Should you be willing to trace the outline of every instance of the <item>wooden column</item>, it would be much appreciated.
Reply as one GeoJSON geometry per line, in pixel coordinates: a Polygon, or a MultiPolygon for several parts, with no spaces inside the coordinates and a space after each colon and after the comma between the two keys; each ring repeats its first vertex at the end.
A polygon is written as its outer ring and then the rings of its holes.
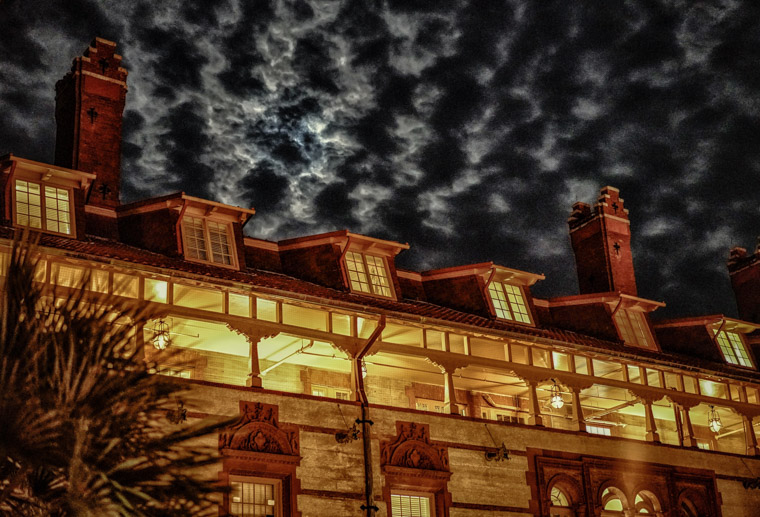
{"type": "Polygon", "coordinates": [[[690,407],[686,406],[680,406],[683,419],[684,444],[683,445],[687,447],[697,447],[697,441],[695,437],[693,428],[690,417],[690,407]]]}
{"type": "Polygon", "coordinates": [[[687,447],[697,447],[697,442],[694,433],[689,411],[693,407],[697,405],[697,401],[682,395],[675,394],[666,396],[671,403],[675,413],[676,422],[679,434],[679,445],[687,447]]]}
{"type": "Polygon", "coordinates": [[[543,426],[543,424],[537,392],[537,383],[534,381],[526,381],[528,386],[529,404],[529,418],[528,422],[530,425],[543,426]]]}
{"type": "Polygon", "coordinates": [[[456,403],[455,388],[452,373],[447,370],[443,372],[444,380],[444,412],[451,414],[459,414],[458,408],[456,403]]]}
{"type": "Polygon", "coordinates": [[[645,409],[646,427],[646,439],[647,441],[659,443],[660,439],[659,434],[658,435],[652,408],[652,402],[644,399],[642,399],[643,404],[645,409]]]}
{"type": "Polygon", "coordinates": [[[753,417],[742,414],[741,416],[744,427],[745,440],[746,446],[746,454],[750,456],[755,456],[759,455],[757,439],[753,426],[753,417]]]}
{"type": "Polygon", "coordinates": [[[582,432],[586,432],[586,426],[584,418],[581,404],[580,397],[581,388],[577,387],[570,387],[572,393],[573,415],[573,423],[577,430],[582,432]]]}

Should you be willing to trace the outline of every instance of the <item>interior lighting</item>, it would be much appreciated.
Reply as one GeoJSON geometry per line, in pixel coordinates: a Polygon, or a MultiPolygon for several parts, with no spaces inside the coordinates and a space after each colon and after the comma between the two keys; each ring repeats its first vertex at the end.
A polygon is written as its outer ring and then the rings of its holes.
{"type": "Polygon", "coordinates": [[[153,329],[154,334],[152,340],[153,346],[158,350],[164,350],[168,345],[170,340],[169,335],[169,327],[164,319],[159,319],[156,323],[153,329]]]}
{"type": "Polygon", "coordinates": [[[715,407],[711,405],[710,410],[708,414],[708,426],[714,433],[718,433],[722,427],[722,423],[719,415],[715,407]]]}
{"type": "Polygon", "coordinates": [[[550,391],[550,403],[553,408],[558,409],[562,408],[564,405],[564,401],[561,392],[560,388],[557,384],[555,380],[553,380],[553,384],[550,391]]]}

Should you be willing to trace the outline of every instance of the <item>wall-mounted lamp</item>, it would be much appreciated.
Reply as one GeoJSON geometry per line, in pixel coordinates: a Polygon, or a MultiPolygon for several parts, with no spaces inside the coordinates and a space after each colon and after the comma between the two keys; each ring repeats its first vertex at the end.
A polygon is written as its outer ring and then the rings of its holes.
{"type": "Polygon", "coordinates": [[[164,319],[159,319],[156,323],[153,329],[153,337],[151,341],[154,347],[158,350],[164,350],[168,346],[170,341],[169,332],[169,327],[164,319]]]}
{"type": "Polygon", "coordinates": [[[339,431],[335,434],[335,438],[337,442],[343,444],[358,440],[361,436],[361,432],[357,426],[355,422],[352,427],[343,431],[339,431]]]}
{"type": "Polygon", "coordinates": [[[509,460],[509,456],[508,451],[504,443],[502,441],[501,447],[496,451],[485,451],[485,457],[487,461],[496,461],[496,462],[509,460]]]}
{"type": "Polygon", "coordinates": [[[560,388],[557,383],[556,380],[552,379],[553,384],[550,390],[550,403],[553,408],[558,409],[562,408],[564,406],[564,402],[560,388]]]}
{"type": "Polygon", "coordinates": [[[722,423],[719,415],[717,411],[714,406],[710,405],[710,410],[708,414],[708,426],[714,433],[718,433],[722,427],[722,423]]]}

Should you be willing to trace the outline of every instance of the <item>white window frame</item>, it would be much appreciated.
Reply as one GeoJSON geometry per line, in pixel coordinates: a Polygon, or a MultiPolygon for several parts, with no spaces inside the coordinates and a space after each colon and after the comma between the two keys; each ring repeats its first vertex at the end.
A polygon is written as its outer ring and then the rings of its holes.
{"type": "Polygon", "coordinates": [[[721,330],[713,328],[713,333],[715,342],[720,352],[726,363],[743,368],[755,368],[755,366],[742,333],[730,330],[721,329],[721,330]],[[731,360],[726,354],[723,343],[721,343],[721,335],[725,341],[725,345],[732,353],[734,360],[731,360]],[[737,343],[732,340],[729,335],[735,336],[739,341],[738,345],[741,346],[741,350],[737,351],[737,343]],[[742,360],[739,355],[743,356],[749,364],[742,364],[742,360]],[[742,352],[740,355],[738,352],[742,352]]]}
{"type": "Polygon", "coordinates": [[[351,292],[353,293],[378,297],[379,298],[396,300],[394,287],[387,258],[385,256],[368,253],[359,249],[348,249],[345,254],[342,261],[342,265],[345,269],[346,276],[351,292]],[[369,291],[364,291],[354,285],[351,275],[352,271],[350,270],[348,257],[350,253],[358,255],[362,258],[361,264],[363,268],[363,273],[366,279],[365,283],[369,286],[369,291]],[[389,294],[387,295],[377,291],[384,286],[377,286],[372,282],[369,270],[370,267],[367,261],[368,256],[378,259],[382,262],[382,266],[389,294]]]}
{"type": "MultiPolygon", "coordinates": [[[[282,479],[269,478],[242,476],[237,476],[231,475],[228,482],[231,488],[233,482],[256,484],[264,484],[273,485],[273,494],[275,498],[275,517],[283,517],[282,479]]],[[[232,516],[237,514],[232,514],[232,492],[230,492],[229,501],[228,514],[232,516]]],[[[242,500],[241,505],[245,503],[242,500]]],[[[244,515],[243,513],[238,515],[244,515]]]]}
{"type": "Polygon", "coordinates": [[[591,434],[598,436],[612,436],[612,428],[608,426],[591,423],[585,423],[586,433],[591,434]]]}
{"type": "Polygon", "coordinates": [[[190,214],[185,214],[179,224],[182,235],[183,255],[185,260],[232,269],[239,269],[236,245],[230,221],[221,220],[190,214]],[[188,237],[185,228],[186,218],[196,219],[202,222],[205,250],[207,259],[196,258],[188,255],[188,237]],[[211,248],[211,236],[209,230],[209,221],[224,227],[227,240],[230,250],[230,264],[226,264],[222,262],[217,262],[213,260],[213,254],[211,248]]]}
{"type": "Polygon", "coordinates": [[[20,176],[13,178],[13,183],[10,187],[12,191],[12,212],[13,224],[16,226],[46,233],[68,237],[76,237],[76,232],[74,202],[73,189],[69,187],[59,184],[30,179],[26,177],[20,176]],[[36,228],[28,225],[24,225],[18,222],[17,206],[17,197],[16,182],[20,181],[38,185],[40,190],[41,228],[36,228]],[[47,229],[46,201],[45,190],[46,186],[62,190],[67,192],[69,208],[68,212],[70,228],[70,233],[55,231],[47,229]]]}
{"type": "Polygon", "coordinates": [[[499,319],[525,325],[533,325],[534,323],[529,303],[523,287],[517,284],[502,281],[498,279],[493,279],[486,287],[487,298],[494,315],[499,319]],[[504,299],[499,301],[506,306],[506,311],[501,308],[497,308],[492,289],[497,291],[504,299]],[[518,291],[521,303],[515,303],[510,300],[510,294],[514,296],[516,293],[508,293],[506,285],[518,291]],[[516,311],[514,305],[522,305],[526,311],[524,315],[528,320],[527,322],[522,320],[522,312],[516,311]],[[516,312],[521,316],[518,318],[514,317],[516,312]]]}
{"type": "MultiPolygon", "coordinates": [[[[436,517],[435,500],[435,494],[428,492],[403,490],[391,489],[390,492],[391,502],[390,500],[391,515],[388,517],[397,517],[397,514],[393,513],[393,496],[402,497],[413,497],[422,499],[423,498],[428,500],[429,517],[436,517]]],[[[400,514],[398,517],[402,517],[400,514]]]]}

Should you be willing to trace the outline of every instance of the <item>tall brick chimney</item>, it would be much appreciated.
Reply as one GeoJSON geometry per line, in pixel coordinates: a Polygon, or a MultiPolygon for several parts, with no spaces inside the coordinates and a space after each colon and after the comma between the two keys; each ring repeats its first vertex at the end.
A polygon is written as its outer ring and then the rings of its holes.
{"type": "Polygon", "coordinates": [[[728,268],[732,286],[735,295],[739,316],[743,320],[760,323],[760,237],[753,253],[748,255],[747,249],[738,247],[732,248],[729,255],[728,268]]]}
{"type": "Polygon", "coordinates": [[[618,291],[630,295],[637,295],[637,290],[632,257],[630,225],[628,214],[619,195],[618,189],[607,186],[601,189],[597,203],[592,207],[585,203],[574,203],[568,222],[572,247],[574,252],[580,292],[582,294],[618,291]]]}
{"type": "Polygon", "coordinates": [[[116,43],[97,37],[81,57],[74,58],[71,70],[56,85],[56,120],[57,128],[55,154],[55,165],[97,174],[89,199],[89,204],[109,208],[119,206],[122,117],[127,89],[126,83],[127,71],[120,66],[121,56],[115,54],[116,43]]]}

